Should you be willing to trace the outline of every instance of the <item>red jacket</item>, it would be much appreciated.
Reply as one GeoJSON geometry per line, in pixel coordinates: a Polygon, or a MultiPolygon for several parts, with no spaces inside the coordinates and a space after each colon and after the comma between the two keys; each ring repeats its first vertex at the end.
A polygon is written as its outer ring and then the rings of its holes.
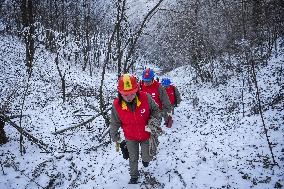
{"type": "Polygon", "coordinates": [[[158,105],[160,110],[162,110],[162,103],[159,97],[160,93],[159,95],[159,87],[162,85],[155,80],[154,81],[150,86],[146,86],[143,82],[141,85],[141,91],[145,92],[151,95],[154,100],[158,105]]]}
{"type": "Polygon", "coordinates": [[[175,105],[176,101],[175,92],[175,87],[173,85],[169,85],[169,86],[165,88],[166,91],[168,95],[169,99],[171,103],[171,105],[175,105]]]}
{"type": "Polygon", "coordinates": [[[133,112],[127,107],[125,103],[119,104],[119,100],[117,99],[114,100],[114,105],[115,107],[121,122],[121,126],[123,130],[126,139],[129,140],[144,141],[149,139],[150,137],[150,133],[146,131],[145,132],[145,127],[147,124],[150,117],[150,108],[149,106],[147,94],[143,92],[139,92],[139,97],[135,99],[136,101],[136,108],[134,112],[133,112]]]}

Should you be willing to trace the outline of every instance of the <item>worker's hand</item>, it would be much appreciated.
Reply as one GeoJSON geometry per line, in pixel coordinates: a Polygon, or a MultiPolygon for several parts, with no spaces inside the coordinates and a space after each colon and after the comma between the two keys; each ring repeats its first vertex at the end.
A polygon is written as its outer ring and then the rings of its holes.
{"type": "Polygon", "coordinates": [[[164,124],[167,128],[171,128],[172,126],[173,120],[171,115],[168,115],[167,119],[166,119],[164,124]]]}
{"type": "Polygon", "coordinates": [[[151,130],[147,124],[145,127],[145,131],[151,133],[151,130]]]}
{"type": "Polygon", "coordinates": [[[120,144],[121,143],[117,142],[115,144],[116,152],[119,152],[120,144]]]}
{"type": "Polygon", "coordinates": [[[169,116],[172,117],[173,113],[172,115],[172,111],[168,112],[167,111],[168,118],[169,116]]]}
{"type": "Polygon", "coordinates": [[[119,142],[119,144],[121,140],[120,133],[120,132],[116,133],[115,135],[113,139],[112,137],[113,141],[114,142],[119,142]]]}
{"type": "Polygon", "coordinates": [[[120,133],[117,133],[116,137],[114,143],[115,141],[116,152],[119,152],[120,144],[121,142],[120,133]]]}
{"type": "Polygon", "coordinates": [[[160,136],[165,133],[160,126],[156,128],[156,129],[158,136],[160,136]]]}

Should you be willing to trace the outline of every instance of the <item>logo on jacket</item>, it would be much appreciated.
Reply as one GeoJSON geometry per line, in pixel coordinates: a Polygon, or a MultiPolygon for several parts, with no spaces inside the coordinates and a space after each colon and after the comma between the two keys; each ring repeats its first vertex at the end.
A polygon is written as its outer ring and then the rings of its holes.
{"type": "Polygon", "coordinates": [[[141,112],[139,113],[144,114],[146,110],[144,108],[139,111],[141,112]]]}

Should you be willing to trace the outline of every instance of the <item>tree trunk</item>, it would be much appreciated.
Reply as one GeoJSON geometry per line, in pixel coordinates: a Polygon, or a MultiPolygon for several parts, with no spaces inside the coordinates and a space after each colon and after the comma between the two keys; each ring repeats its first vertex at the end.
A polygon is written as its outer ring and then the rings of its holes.
{"type": "Polygon", "coordinates": [[[26,60],[27,71],[30,76],[32,72],[32,71],[34,55],[35,51],[34,41],[33,37],[35,32],[34,24],[33,11],[34,8],[32,0],[22,0],[21,9],[22,15],[22,19],[24,30],[24,35],[26,50],[26,60]]]}
{"type": "Polygon", "coordinates": [[[59,66],[58,53],[55,59],[55,63],[57,67],[57,68],[61,81],[62,97],[64,103],[66,100],[66,82],[65,78],[66,74],[65,74],[66,72],[62,74],[62,72],[59,67],[59,66]]]}
{"type": "Polygon", "coordinates": [[[5,144],[8,140],[6,136],[5,129],[4,131],[5,120],[4,122],[4,117],[0,116],[0,144],[5,144]]]}

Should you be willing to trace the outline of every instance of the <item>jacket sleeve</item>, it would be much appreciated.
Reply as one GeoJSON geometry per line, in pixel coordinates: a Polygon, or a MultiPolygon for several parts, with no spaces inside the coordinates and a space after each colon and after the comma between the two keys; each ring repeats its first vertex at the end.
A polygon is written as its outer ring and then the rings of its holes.
{"type": "Polygon", "coordinates": [[[119,118],[118,114],[114,105],[112,105],[111,115],[110,128],[110,132],[111,138],[113,142],[117,142],[120,138],[120,135],[118,131],[121,126],[121,122],[119,118]]]}
{"type": "Polygon", "coordinates": [[[174,92],[176,100],[176,105],[180,104],[181,100],[181,96],[177,88],[178,87],[174,87],[174,92]]]}
{"type": "Polygon", "coordinates": [[[159,120],[160,118],[161,120],[161,116],[159,108],[157,104],[149,94],[147,94],[149,104],[151,117],[153,117],[159,120]]]}
{"type": "Polygon", "coordinates": [[[165,87],[160,86],[158,90],[159,90],[159,97],[162,103],[163,109],[162,111],[165,113],[171,113],[172,108],[171,107],[170,101],[166,91],[164,88],[165,87]]]}

